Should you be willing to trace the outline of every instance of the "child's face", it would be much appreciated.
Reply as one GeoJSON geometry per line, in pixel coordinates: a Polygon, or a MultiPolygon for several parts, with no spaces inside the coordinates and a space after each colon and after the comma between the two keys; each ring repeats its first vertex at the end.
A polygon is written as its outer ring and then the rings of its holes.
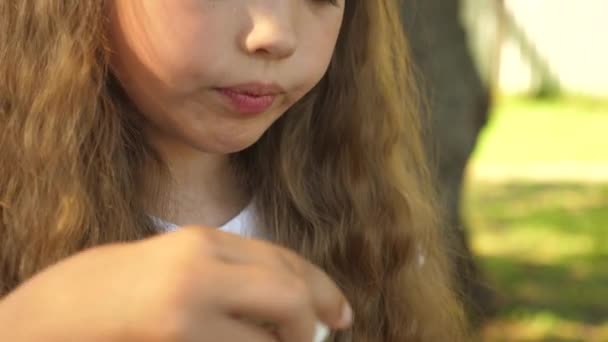
{"type": "Polygon", "coordinates": [[[114,0],[111,4],[111,42],[114,52],[113,68],[132,99],[149,120],[153,139],[173,139],[204,152],[217,153],[229,153],[244,149],[256,141],[273,122],[306,93],[322,78],[330,61],[342,21],[344,0],[338,0],[337,6],[326,0],[114,0]]]}

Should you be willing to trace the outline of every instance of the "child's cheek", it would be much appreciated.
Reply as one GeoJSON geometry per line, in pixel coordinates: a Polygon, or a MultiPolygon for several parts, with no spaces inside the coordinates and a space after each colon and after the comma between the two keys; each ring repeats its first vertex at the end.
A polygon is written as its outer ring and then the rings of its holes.
{"type": "Polygon", "coordinates": [[[222,55],[222,46],[218,44],[218,36],[213,34],[213,29],[205,30],[205,25],[201,24],[194,30],[188,31],[187,28],[180,28],[173,38],[165,39],[166,44],[156,44],[156,50],[159,57],[157,67],[162,74],[162,79],[173,88],[187,91],[191,91],[197,88],[209,86],[208,82],[215,78],[213,74],[221,69],[222,55]]]}

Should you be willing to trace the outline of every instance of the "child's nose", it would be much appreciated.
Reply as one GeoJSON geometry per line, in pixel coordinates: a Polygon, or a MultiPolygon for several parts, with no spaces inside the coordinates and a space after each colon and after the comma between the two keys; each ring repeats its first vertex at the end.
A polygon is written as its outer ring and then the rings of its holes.
{"type": "Polygon", "coordinates": [[[251,25],[247,33],[244,38],[243,46],[247,53],[265,56],[266,58],[277,59],[284,59],[289,57],[295,52],[297,44],[297,38],[295,29],[295,8],[292,1],[281,1],[271,0],[265,2],[261,5],[251,9],[251,25]]]}

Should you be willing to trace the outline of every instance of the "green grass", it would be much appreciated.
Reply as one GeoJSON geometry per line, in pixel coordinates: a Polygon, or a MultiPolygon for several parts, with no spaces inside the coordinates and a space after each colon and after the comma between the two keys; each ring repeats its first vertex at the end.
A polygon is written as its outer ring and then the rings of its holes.
{"type": "Polygon", "coordinates": [[[536,101],[531,99],[510,97],[500,99],[488,125],[480,137],[479,145],[473,157],[475,162],[507,164],[559,162],[563,161],[598,162],[608,162],[608,100],[599,100],[576,98],[536,101]]]}
{"type": "Polygon", "coordinates": [[[608,184],[583,184],[494,183],[470,182],[465,203],[465,212],[473,234],[473,248],[492,285],[500,295],[502,306],[499,316],[487,326],[484,340],[491,341],[608,341],[608,184]]]}
{"type": "MultiPolygon", "coordinates": [[[[479,263],[487,274],[489,283],[499,293],[500,311],[482,330],[482,341],[608,341],[608,182],[571,182],[513,179],[500,182],[471,178],[467,180],[462,212],[471,229],[472,246],[479,263]]],[[[608,101],[574,98],[556,100],[534,101],[521,98],[508,98],[500,101],[489,125],[483,134],[473,160],[474,164],[515,166],[539,163],[555,165],[565,162],[585,164],[608,164],[608,101]]]]}

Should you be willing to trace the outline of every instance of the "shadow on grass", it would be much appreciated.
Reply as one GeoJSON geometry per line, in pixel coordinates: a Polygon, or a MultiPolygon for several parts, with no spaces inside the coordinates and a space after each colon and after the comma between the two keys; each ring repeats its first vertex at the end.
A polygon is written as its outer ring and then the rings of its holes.
{"type": "Polygon", "coordinates": [[[570,321],[583,321],[588,324],[598,324],[608,321],[608,257],[578,257],[575,262],[546,265],[522,261],[512,257],[484,257],[479,260],[486,269],[491,270],[492,281],[499,292],[503,304],[501,314],[513,318],[520,318],[525,319],[527,315],[537,313],[550,312],[553,316],[570,321]]]}
{"type": "Polygon", "coordinates": [[[525,182],[497,183],[472,182],[468,186],[464,205],[465,215],[471,226],[473,239],[478,239],[478,261],[488,274],[491,287],[496,289],[500,297],[501,308],[498,317],[490,324],[491,332],[489,341],[608,341],[608,333],[603,327],[608,327],[608,184],[546,183],[525,182]],[[532,331],[535,338],[526,338],[532,331]],[[578,337],[588,332],[588,336],[578,337]]]}
{"type": "Polygon", "coordinates": [[[473,227],[477,230],[497,230],[502,231],[510,229],[514,226],[541,227],[555,234],[577,236],[588,236],[593,237],[593,247],[587,251],[591,254],[608,255],[608,184],[554,183],[523,183],[490,184],[474,186],[470,189],[472,194],[467,205],[469,211],[473,210],[483,212],[483,216],[480,223],[484,226],[473,227]]]}

